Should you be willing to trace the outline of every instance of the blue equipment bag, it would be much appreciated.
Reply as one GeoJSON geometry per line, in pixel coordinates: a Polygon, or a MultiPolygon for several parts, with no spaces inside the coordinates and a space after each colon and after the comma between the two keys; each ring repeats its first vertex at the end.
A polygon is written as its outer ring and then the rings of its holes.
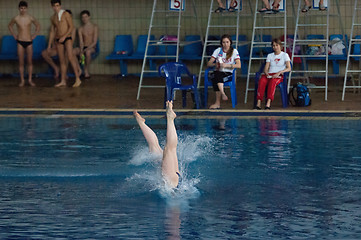
{"type": "Polygon", "coordinates": [[[301,83],[296,83],[298,84],[295,84],[289,94],[289,100],[291,104],[291,105],[301,107],[310,106],[312,101],[311,101],[310,97],[309,90],[306,86],[301,83]],[[297,93],[296,97],[295,95],[295,89],[297,93]],[[292,101],[293,99],[293,103],[292,101]]]}

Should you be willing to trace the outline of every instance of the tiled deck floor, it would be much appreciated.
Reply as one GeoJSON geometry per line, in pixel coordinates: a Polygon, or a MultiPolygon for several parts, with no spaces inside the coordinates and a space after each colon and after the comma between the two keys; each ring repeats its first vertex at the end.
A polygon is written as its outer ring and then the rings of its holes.
{"type": "MultiPolygon", "coordinates": [[[[163,109],[164,90],[159,88],[147,88],[142,90],[140,100],[136,100],[139,77],[115,78],[109,75],[104,75],[100,76],[92,76],[92,78],[83,82],[79,88],[54,88],[54,79],[38,78],[34,80],[38,87],[31,87],[27,86],[22,88],[18,87],[19,80],[17,78],[5,77],[0,78],[0,108],[55,108],[96,109],[163,109]]],[[[312,106],[304,108],[290,107],[285,111],[316,110],[347,111],[361,111],[361,93],[355,93],[351,90],[347,90],[345,101],[341,101],[343,79],[330,78],[328,101],[324,100],[324,89],[315,89],[311,91],[312,106]]],[[[249,98],[248,103],[244,105],[244,100],[245,78],[240,78],[238,82],[237,90],[238,94],[238,104],[235,110],[252,110],[253,102],[252,104],[253,93],[251,92],[249,98]]],[[[272,106],[272,110],[282,110],[280,96],[276,94],[275,101],[272,106]]],[[[147,84],[162,84],[165,80],[154,78],[145,80],[147,84]]],[[[232,110],[230,101],[222,104],[222,109],[228,110],[232,110]]],[[[180,94],[178,94],[178,101],[175,101],[175,108],[182,108],[180,94]]],[[[214,92],[210,89],[211,94],[209,100],[209,105],[214,99],[214,92]]],[[[187,109],[193,108],[189,98],[187,109]]],[[[71,79],[68,84],[71,85],[71,79]]]]}

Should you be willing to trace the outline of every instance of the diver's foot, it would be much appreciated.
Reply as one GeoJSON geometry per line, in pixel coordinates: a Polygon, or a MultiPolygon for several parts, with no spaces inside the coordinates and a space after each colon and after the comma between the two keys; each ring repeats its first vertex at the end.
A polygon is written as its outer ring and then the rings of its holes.
{"type": "Polygon", "coordinates": [[[174,119],[176,118],[176,115],[174,111],[173,110],[173,106],[172,101],[167,101],[166,104],[166,110],[167,118],[174,119]]]}
{"type": "Polygon", "coordinates": [[[78,77],[72,87],[75,88],[80,86],[82,82],[81,81],[78,77]]]}
{"type": "Polygon", "coordinates": [[[133,112],[133,116],[134,116],[138,123],[144,123],[145,121],[145,119],[136,111],[138,110],[134,110],[133,112]]]}
{"type": "Polygon", "coordinates": [[[17,86],[21,87],[24,87],[25,85],[25,81],[21,81],[19,85],[17,86]]]}

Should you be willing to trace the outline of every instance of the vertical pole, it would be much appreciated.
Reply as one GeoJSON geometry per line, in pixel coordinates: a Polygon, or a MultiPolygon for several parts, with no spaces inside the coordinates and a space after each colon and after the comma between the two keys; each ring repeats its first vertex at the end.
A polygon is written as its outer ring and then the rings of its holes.
{"type": "Polygon", "coordinates": [[[253,51],[253,47],[255,35],[255,30],[257,17],[258,1],[259,0],[256,0],[256,6],[254,16],[253,26],[252,39],[250,53],[248,68],[247,80],[246,85],[245,98],[244,103],[247,103],[248,93],[249,89],[249,85],[251,69],[252,61],[253,51]]]}
{"type": "Polygon", "coordinates": [[[358,12],[357,5],[357,0],[355,0],[354,6],[354,10],[352,20],[352,24],[350,36],[349,42],[349,46],[348,51],[347,60],[345,72],[344,81],[342,97],[342,101],[344,101],[346,86],[347,86],[347,82],[348,70],[350,62],[351,46],[351,45],[353,41],[353,35],[354,27],[356,16],[357,10],[358,12]]]}
{"type": "MultiPolygon", "coordinates": [[[[294,61],[294,57],[296,45],[296,43],[298,36],[298,26],[300,14],[301,8],[301,1],[303,1],[304,0],[299,0],[299,2],[297,12],[296,24],[295,28],[293,44],[292,49],[292,56],[291,60],[293,64],[294,61]]],[[[289,74],[289,78],[287,90],[289,94],[290,86],[291,86],[292,74],[293,71],[292,70],[289,74]]]]}
{"type": "Polygon", "coordinates": [[[146,44],[145,53],[143,61],[142,68],[139,85],[138,88],[137,99],[138,101],[140,97],[140,93],[142,85],[144,75],[144,71],[147,59],[147,55],[148,51],[150,38],[151,34],[151,30],[153,25],[154,13],[156,9],[157,1],[158,0],[154,0],[153,7],[152,11],[151,18],[148,31],[148,36],[146,44]]]}
{"type": "Polygon", "coordinates": [[[327,21],[326,36],[326,44],[325,49],[326,59],[326,63],[325,86],[325,101],[327,101],[328,97],[328,68],[329,60],[328,62],[329,57],[328,53],[329,39],[329,19],[331,7],[331,0],[328,1],[327,17],[327,21]]]}
{"type": "Polygon", "coordinates": [[[209,28],[211,21],[211,17],[213,9],[213,4],[214,0],[211,0],[210,9],[208,19],[207,28],[205,38],[205,43],[203,47],[203,50],[201,62],[200,69],[198,77],[198,86],[197,86],[199,89],[201,80],[202,75],[202,71],[204,63],[204,60],[206,56],[206,49],[208,41],[209,28]]]}

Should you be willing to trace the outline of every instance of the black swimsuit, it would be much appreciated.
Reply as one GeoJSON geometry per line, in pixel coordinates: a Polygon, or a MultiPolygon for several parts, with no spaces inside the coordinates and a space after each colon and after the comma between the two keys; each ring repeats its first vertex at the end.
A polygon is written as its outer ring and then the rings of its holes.
{"type": "Polygon", "coordinates": [[[30,41],[23,41],[17,40],[18,43],[25,49],[34,42],[30,41]]]}
{"type": "Polygon", "coordinates": [[[179,179],[178,184],[176,187],[177,188],[179,188],[182,181],[182,178],[179,172],[176,172],[176,174],[177,174],[179,179]]]}
{"type": "Polygon", "coordinates": [[[57,39],[55,40],[61,44],[65,45],[66,41],[71,40],[72,40],[72,37],[69,37],[65,38],[66,39],[62,42],[59,42],[60,39],[57,39]]]}

